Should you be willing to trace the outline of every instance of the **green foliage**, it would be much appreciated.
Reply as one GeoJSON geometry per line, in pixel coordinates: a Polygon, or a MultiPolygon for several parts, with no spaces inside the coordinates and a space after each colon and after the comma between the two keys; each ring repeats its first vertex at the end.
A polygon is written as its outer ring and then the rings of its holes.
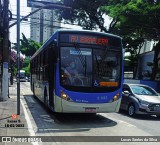
{"type": "Polygon", "coordinates": [[[30,76],[30,64],[28,64],[28,66],[21,69],[25,70],[26,76],[30,76]]]}
{"type": "Polygon", "coordinates": [[[138,58],[134,55],[128,55],[130,56],[125,56],[124,59],[127,64],[127,66],[129,66],[133,68],[137,63],[137,59],[135,58],[138,58]]]}
{"type": "MultiPolygon", "coordinates": [[[[30,74],[30,57],[40,48],[42,44],[40,44],[30,39],[26,38],[24,34],[22,32],[22,39],[20,40],[21,42],[20,49],[22,54],[24,54],[26,58],[24,60],[23,64],[21,64],[22,69],[25,70],[27,76],[31,75],[30,74]]],[[[18,71],[16,70],[18,69],[14,68],[14,74],[18,71]]],[[[16,49],[16,45],[18,44],[15,43],[13,48],[16,49]]]]}
{"type": "MultiPolygon", "coordinates": [[[[74,0],[72,7],[73,14],[72,15],[71,19],[67,20],[65,20],[66,23],[69,22],[73,23],[74,22],[76,23],[85,29],[91,30],[95,29],[100,28],[101,31],[103,31],[107,32],[107,28],[104,25],[104,20],[103,15],[104,13],[99,8],[108,2],[105,0],[74,0]]],[[[61,0],[61,3],[65,2],[63,1],[65,0],[61,0]]],[[[60,20],[62,20],[63,19],[61,15],[60,20]]]]}
{"type": "Polygon", "coordinates": [[[20,46],[22,54],[24,54],[26,56],[31,57],[41,46],[42,45],[30,39],[27,39],[23,33],[22,34],[22,39],[20,40],[21,42],[21,46],[20,46]]]}
{"type": "Polygon", "coordinates": [[[23,62],[25,66],[28,66],[30,62],[30,58],[28,57],[27,56],[24,60],[24,62],[23,62]]]}
{"type": "MultiPolygon", "coordinates": [[[[22,32],[22,39],[20,39],[21,45],[20,44],[20,49],[21,53],[25,55],[26,57],[30,57],[43,45],[41,44],[40,44],[37,42],[29,38],[26,38],[24,34],[22,32]]],[[[12,48],[16,50],[17,49],[17,45],[15,42],[14,45],[12,48]]]]}
{"type": "MultiPolygon", "coordinates": [[[[125,0],[127,1],[121,0],[109,0],[107,5],[101,7],[101,11],[105,12],[107,14],[111,17],[113,18],[113,22],[111,23],[109,31],[118,35],[122,36],[124,41],[124,47],[126,50],[126,52],[130,52],[131,55],[130,58],[134,63],[133,59],[137,59],[142,45],[145,39],[150,40],[158,41],[160,42],[160,16],[159,18],[160,10],[160,2],[156,2],[153,0],[131,0],[133,1],[125,0]]],[[[154,48],[155,53],[153,63],[152,75],[151,79],[154,80],[157,72],[158,70],[158,62],[160,59],[158,56],[160,54],[159,43],[157,43],[157,44],[154,48]]]]}
{"type": "Polygon", "coordinates": [[[160,19],[159,15],[160,11],[160,3],[154,3],[154,1],[144,0],[140,0],[124,1],[120,0],[112,1],[114,0],[109,0],[108,5],[104,6],[101,7],[102,12],[103,11],[114,19],[118,22],[114,28],[113,27],[112,32],[115,32],[120,35],[131,35],[129,36],[136,34],[141,35],[141,37],[149,39],[154,39],[154,40],[160,37],[160,32],[158,35],[157,31],[160,27],[160,19]],[[117,29],[119,30],[121,31],[117,31],[117,29]]]}
{"type": "Polygon", "coordinates": [[[27,57],[24,59],[23,68],[21,69],[25,70],[26,76],[30,76],[30,59],[31,58],[27,57]]]}
{"type": "Polygon", "coordinates": [[[13,67],[13,74],[16,75],[17,71],[17,67],[13,67]]]}

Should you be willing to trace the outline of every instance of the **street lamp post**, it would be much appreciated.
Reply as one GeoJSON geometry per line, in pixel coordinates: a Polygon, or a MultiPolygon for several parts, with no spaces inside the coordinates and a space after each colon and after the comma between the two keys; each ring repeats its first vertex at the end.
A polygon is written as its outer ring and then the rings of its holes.
{"type": "Polygon", "coordinates": [[[20,0],[17,0],[17,115],[20,115],[20,0]]]}

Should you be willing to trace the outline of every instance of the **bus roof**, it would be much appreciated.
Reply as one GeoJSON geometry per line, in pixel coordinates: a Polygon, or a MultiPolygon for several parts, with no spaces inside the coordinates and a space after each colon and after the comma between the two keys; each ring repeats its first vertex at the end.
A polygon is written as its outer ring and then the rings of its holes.
{"type": "Polygon", "coordinates": [[[56,31],[61,33],[62,32],[66,33],[64,32],[70,33],[68,32],[74,33],[72,32],[81,33],[85,33],[88,34],[86,33],[96,34],[110,36],[120,38],[122,38],[120,36],[108,33],[104,32],[99,32],[91,30],[82,30],[68,29],[59,29],[56,31]]]}
{"type": "Polygon", "coordinates": [[[47,47],[45,46],[48,46],[56,37],[57,39],[58,33],[60,34],[61,33],[77,33],[81,34],[79,33],[87,34],[91,34],[96,35],[94,34],[99,35],[103,35],[111,37],[113,37],[121,39],[121,37],[113,34],[102,32],[93,31],[89,30],[82,30],[68,29],[58,29],[55,33],[51,35],[51,37],[40,47],[41,48],[37,50],[31,58],[30,60],[31,60],[45,48],[47,47]]]}

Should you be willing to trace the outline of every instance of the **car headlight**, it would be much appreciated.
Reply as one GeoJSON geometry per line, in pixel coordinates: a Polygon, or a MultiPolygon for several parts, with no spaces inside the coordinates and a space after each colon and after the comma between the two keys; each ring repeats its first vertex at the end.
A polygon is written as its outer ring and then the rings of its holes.
{"type": "Polygon", "coordinates": [[[143,105],[149,105],[149,102],[139,99],[139,102],[143,105]]]}

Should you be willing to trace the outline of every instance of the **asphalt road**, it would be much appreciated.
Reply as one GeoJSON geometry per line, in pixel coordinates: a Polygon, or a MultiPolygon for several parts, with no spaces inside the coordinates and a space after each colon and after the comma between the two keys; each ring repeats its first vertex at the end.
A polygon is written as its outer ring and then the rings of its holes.
{"type": "MultiPolygon", "coordinates": [[[[69,137],[76,136],[86,143],[85,145],[98,144],[98,145],[105,144],[106,137],[101,139],[105,141],[103,143],[102,141],[98,142],[99,138],[98,137],[108,136],[112,136],[111,139],[116,141],[116,136],[120,136],[122,140],[127,136],[135,136],[139,137],[144,136],[160,136],[160,120],[154,116],[143,116],[139,115],[134,118],[131,118],[127,116],[126,112],[114,113],[99,113],[95,115],[85,114],[61,114],[48,112],[43,105],[37,99],[33,97],[32,93],[30,90],[30,82],[21,82],[21,102],[24,106],[27,111],[29,118],[31,126],[32,131],[35,136],[58,136],[61,138],[55,138],[55,144],[66,144],[70,145],[74,144],[85,144],[73,139],[76,138],[69,138],[69,137]],[[88,139],[92,141],[86,142],[85,136],[92,136],[88,139]],[[67,138],[63,138],[62,136],[69,136],[67,138]]],[[[150,145],[156,144],[160,144],[156,142],[127,142],[118,142],[118,144],[128,145],[129,144],[152,144],[150,145]]],[[[109,142],[109,144],[117,145],[117,142],[109,142]]],[[[54,143],[46,143],[49,145],[54,143]]]]}

